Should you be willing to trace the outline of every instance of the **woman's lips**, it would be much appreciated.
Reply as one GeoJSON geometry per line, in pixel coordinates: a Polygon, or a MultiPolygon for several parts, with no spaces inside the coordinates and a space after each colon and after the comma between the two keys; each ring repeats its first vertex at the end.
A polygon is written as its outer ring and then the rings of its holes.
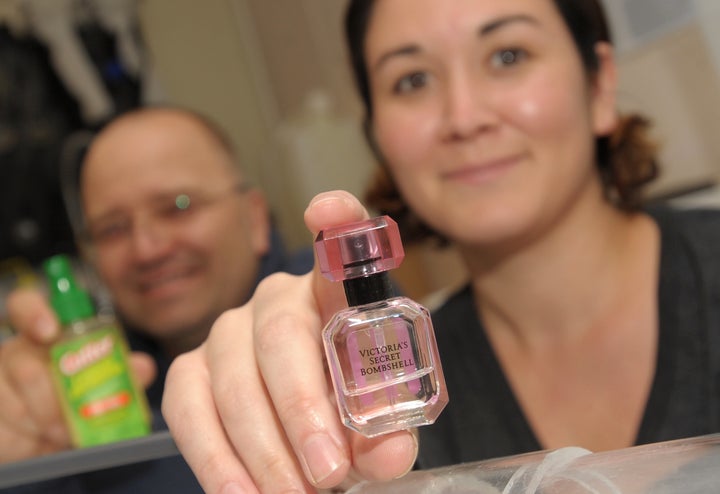
{"type": "Polygon", "coordinates": [[[512,156],[489,160],[478,163],[467,163],[456,169],[443,174],[444,179],[455,182],[473,184],[483,184],[494,180],[503,175],[519,163],[522,157],[521,155],[514,155],[512,156]]]}

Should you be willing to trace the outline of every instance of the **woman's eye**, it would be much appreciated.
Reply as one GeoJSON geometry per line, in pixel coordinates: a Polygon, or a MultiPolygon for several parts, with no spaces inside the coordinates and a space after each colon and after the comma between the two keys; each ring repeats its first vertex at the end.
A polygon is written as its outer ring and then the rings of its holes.
{"type": "Polygon", "coordinates": [[[509,49],[504,49],[494,52],[491,59],[492,65],[499,68],[508,67],[515,65],[523,60],[527,57],[527,53],[525,50],[514,48],[509,49]]]}
{"type": "Polygon", "coordinates": [[[404,77],[399,80],[395,87],[395,92],[399,93],[403,93],[410,92],[425,86],[427,82],[427,74],[423,72],[415,72],[404,77]]]}

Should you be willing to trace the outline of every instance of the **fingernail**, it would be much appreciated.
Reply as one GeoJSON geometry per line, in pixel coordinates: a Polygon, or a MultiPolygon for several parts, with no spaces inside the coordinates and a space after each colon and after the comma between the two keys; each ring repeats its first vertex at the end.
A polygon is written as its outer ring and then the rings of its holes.
{"type": "Polygon", "coordinates": [[[332,207],[333,203],[336,207],[338,201],[334,198],[325,196],[320,198],[316,197],[311,201],[305,211],[312,209],[316,209],[319,207],[327,207],[328,203],[332,207]]]}
{"type": "Polygon", "coordinates": [[[302,450],[305,470],[316,485],[326,479],[336,471],[347,461],[340,448],[331,438],[328,434],[322,433],[315,433],[304,442],[302,450]]]}
{"type": "MultiPolygon", "coordinates": [[[[410,439],[408,446],[411,451],[411,456],[416,459],[419,446],[418,439],[415,433],[411,431],[409,435],[410,439]]],[[[394,478],[399,478],[403,477],[412,470],[414,465],[415,461],[411,461],[406,470],[394,478]]]]}
{"type": "Polygon", "coordinates": [[[245,494],[246,491],[237,483],[229,483],[224,486],[221,492],[221,494],[245,494]]]}
{"type": "Polygon", "coordinates": [[[319,206],[326,207],[337,207],[337,204],[340,202],[346,206],[355,206],[356,204],[346,192],[342,191],[335,191],[331,192],[321,193],[315,196],[311,201],[308,208],[315,208],[319,206]]]}

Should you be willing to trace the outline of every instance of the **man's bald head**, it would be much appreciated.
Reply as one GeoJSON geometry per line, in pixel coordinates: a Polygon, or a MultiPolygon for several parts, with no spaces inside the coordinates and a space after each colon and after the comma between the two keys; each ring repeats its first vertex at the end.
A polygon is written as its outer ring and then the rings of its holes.
{"type": "Polygon", "coordinates": [[[95,162],[103,159],[103,150],[108,146],[118,145],[123,146],[138,142],[138,137],[144,136],[150,139],[162,138],[176,140],[183,135],[192,135],[194,140],[204,140],[216,152],[225,154],[225,159],[217,162],[228,164],[231,172],[241,176],[242,172],[234,146],[224,131],[212,121],[200,113],[181,108],[156,106],[140,108],[122,114],[105,126],[97,135],[89,147],[83,161],[80,178],[81,185],[85,174],[85,170],[95,162]]]}

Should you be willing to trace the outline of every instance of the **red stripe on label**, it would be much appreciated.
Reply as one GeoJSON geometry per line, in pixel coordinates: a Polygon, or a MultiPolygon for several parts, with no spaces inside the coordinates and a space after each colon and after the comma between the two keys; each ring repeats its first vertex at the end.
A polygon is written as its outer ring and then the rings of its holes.
{"type": "Polygon", "coordinates": [[[119,408],[126,406],[130,403],[131,399],[130,393],[126,391],[121,392],[110,396],[87,404],[81,407],[80,412],[81,416],[85,418],[93,418],[119,408]]]}

